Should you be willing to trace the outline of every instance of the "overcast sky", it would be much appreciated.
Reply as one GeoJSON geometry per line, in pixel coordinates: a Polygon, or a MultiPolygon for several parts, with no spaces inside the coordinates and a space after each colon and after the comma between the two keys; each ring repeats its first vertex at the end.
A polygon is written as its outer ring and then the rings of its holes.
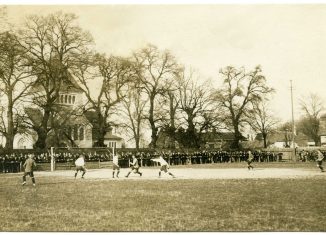
{"type": "Polygon", "coordinates": [[[97,50],[111,54],[124,56],[149,43],[156,45],[161,49],[169,49],[177,57],[180,62],[197,70],[202,80],[211,79],[213,83],[218,83],[218,72],[220,68],[230,65],[239,66],[245,66],[248,71],[258,64],[262,66],[263,72],[267,78],[268,84],[276,89],[276,93],[272,102],[271,107],[282,120],[291,120],[290,80],[293,80],[295,109],[295,116],[298,117],[298,99],[310,93],[317,93],[326,104],[326,42],[326,5],[255,5],[251,4],[243,5],[218,5],[118,5],[84,6],[8,6],[9,19],[17,23],[25,16],[29,14],[46,14],[60,10],[77,14],[82,28],[90,31],[95,40],[97,50]]]}

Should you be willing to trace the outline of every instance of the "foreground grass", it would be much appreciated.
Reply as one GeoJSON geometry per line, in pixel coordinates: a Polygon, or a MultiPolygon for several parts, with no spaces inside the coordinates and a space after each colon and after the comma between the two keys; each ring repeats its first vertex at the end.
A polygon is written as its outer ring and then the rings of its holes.
{"type": "Polygon", "coordinates": [[[323,198],[326,194],[326,183],[324,177],[319,177],[303,179],[260,179],[226,180],[164,180],[160,181],[142,180],[70,180],[59,178],[38,177],[37,187],[33,188],[30,184],[24,187],[20,186],[21,178],[17,176],[0,175],[0,204],[1,208],[0,215],[1,227],[0,231],[326,231],[326,202],[323,198]]]}

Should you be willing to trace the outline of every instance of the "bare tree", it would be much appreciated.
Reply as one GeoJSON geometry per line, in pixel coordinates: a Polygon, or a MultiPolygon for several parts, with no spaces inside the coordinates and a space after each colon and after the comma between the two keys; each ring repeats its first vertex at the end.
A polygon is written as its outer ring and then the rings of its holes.
{"type": "Polygon", "coordinates": [[[300,120],[298,128],[300,130],[306,135],[314,140],[316,145],[320,145],[319,128],[320,124],[319,119],[320,121],[320,116],[322,112],[324,109],[322,101],[320,97],[316,94],[311,93],[308,97],[302,98],[300,101],[300,105],[303,112],[303,118],[300,120]]]}
{"type": "Polygon", "coordinates": [[[24,48],[20,46],[19,40],[15,34],[9,32],[0,33],[0,90],[4,95],[6,99],[6,119],[2,118],[3,126],[0,131],[6,138],[6,148],[13,149],[13,145],[14,137],[18,130],[20,124],[16,109],[19,109],[18,105],[22,98],[26,96],[27,92],[31,85],[33,80],[33,73],[31,72],[31,68],[28,64],[27,52],[24,48]]]}
{"type": "Polygon", "coordinates": [[[142,134],[143,124],[144,120],[145,108],[148,101],[148,98],[143,95],[137,79],[135,81],[128,84],[128,87],[126,95],[123,99],[122,106],[123,107],[122,112],[126,117],[121,125],[127,129],[127,130],[132,132],[132,138],[135,142],[136,149],[138,150],[140,146],[140,141],[142,134]]]}
{"type": "Polygon", "coordinates": [[[268,100],[265,98],[261,101],[254,101],[252,104],[252,108],[246,113],[245,114],[247,117],[247,122],[256,133],[261,133],[263,138],[264,146],[265,149],[267,146],[267,138],[270,133],[272,133],[279,121],[273,114],[269,108],[268,100]]]}
{"type": "Polygon", "coordinates": [[[82,56],[87,48],[93,41],[89,33],[83,31],[76,23],[77,17],[73,14],[68,14],[60,12],[46,16],[39,16],[33,15],[28,18],[25,26],[21,33],[23,39],[21,44],[28,52],[30,59],[30,64],[33,68],[33,73],[37,74],[38,78],[29,93],[33,96],[33,104],[42,110],[42,115],[41,119],[37,125],[33,125],[34,130],[38,133],[38,138],[35,146],[42,149],[46,147],[46,141],[47,135],[51,128],[49,124],[49,120],[58,107],[56,105],[60,92],[69,79],[69,69],[75,66],[78,61],[79,56],[82,56]]]}
{"type": "Polygon", "coordinates": [[[108,130],[112,125],[109,119],[114,113],[118,114],[117,105],[125,98],[126,94],[125,88],[126,90],[129,82],[134,76],[133,67],[131,63],[128,59],[112,56],[108,57],[98,54],[93,57],[82,56],[79,66],[74,72],[74,74],[78,80],[81,87],[87,99],[84,112],[91,111],[95,112],[97,117],[99,136],[96,145],[99,146],[104,146],[104,137],[108,130]],[[98,92],[91,89],[92,85],[97,84],[98,92]]]}
{"type": "Polygon", "coordinates": [[[253,71],[246,72],[244,68],[237,69],[231,66],[221,69],[220,71],[223,81],[223,87],[217,90],[216,100],[220,103],[222,110],[226,115],[225,121],[227,126],[231,126],[234,132],[234,141],[232,145],[233,148],[239,148],[239,142],[242,136],[240,129],[241,125],[245,123],[245,115],[248,111],[249,105],[255,102],[260,102],[263,95],[268,94],[274,90],[266,85],[266,79],[259,65],[253,71]]]}
{"type": "Polygon", "coordinates": [[[213,114],[216,107],[213,106],[212,92],[214,92],[207,83],[202,85],[198,85],[194,80],[192,70],[188,75],[185,70],[180,74],[179,85],[178,83],[179,99],[180,104],[179,109],[182,113],[184,119],[186,123],[186,137],[182,138],[184,143],[182,143],[188,147],[200,147],[200,133],[205,130],[212,129],[214,125],[213,123],[219,119],[213,114]]]}
{"type": "Polygon", "coordinates": [[[179,67],[173,55],[168,51],[159,51],[157,47],[152,45],[148,45],[148,46],[134,53],[135,69],[137,73],[138,79],[140,80],[141,84],[140,84],[143,91],[148,97],[149,101],[149,106],[148,113],[146,116],[146,118],[149,122],[151,129],[151,140],[150,147],[155,149],[158,136],[158,124],[161,120],[162,116],[157,113],[160,109],[156,107],[157,102],[159,96],[161,96],[168,90],[172,80],[174,79],[179,70],[179,67]]]}

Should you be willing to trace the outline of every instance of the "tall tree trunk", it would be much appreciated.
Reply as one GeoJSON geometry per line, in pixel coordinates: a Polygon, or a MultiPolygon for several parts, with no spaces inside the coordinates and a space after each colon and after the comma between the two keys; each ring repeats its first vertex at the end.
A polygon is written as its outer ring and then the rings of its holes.
{"type": "Polygon", "coordinates": [[[97,144],[98,147],[105,147],[104,141],[104,137],[106,133],[106,130],[105,119],[100,112],[101,111],[97,111],[98,115],[99,129],[97,144]]]}
{"type": "Polygon", "coordinates": [[[138,151],[139,149],[139,145],[140,139],[138,135],[137,137],[135,137],[136,150],[138,151]]]}
{"type": "Polygon", "coordinates": [[[137,125],[136,129],[137,127],[136,131],[135,128],[133,128],[135,141],[136,149],[137,150],[139,150],[140,138],[140,122],[138,121],[139,119],[137,121],[137,125]]]}
{"type": "Polygon", "coordinates": [[[188,112],[187,115],[188,116],[187,121],[188,126],[187,131],[188,135],[188,147],[193,148],[198,148],[200,147],[197,135],[193,121],[195,117],[192,112],[188,112]]]}
{"type": "Polygon", "coordinates": [[[170,101],[170,126],[171,130],[170,135],[171,140],[170,143],[170,147],[173,149],[175,149],[175,142],[176,138],[175,133],[175,113],[176,109],[174,107],[174,98],[173,94],[169,93],[170,101]]]}
{"type": "Polygon", "coordinates": [[[13,105],[12,92],[8,92],[8,102],[7,109],[8,107],[7,116],[7,126],[6,143],[6,148],[10,150],[14,149],[13,148],[14,134],[14,128],[13,111],[13,105]]]}
{"type": "Polygon", "coordinates": [[[46,146],[46,142],[48,131],[48,123],[50,118],[51,112],[49,108],[45,108],[41,126],[40,127],[35,129],[37,133],[38,137],[37,142],[36,140],[35,147],[38,149],[44,149],[48,146],[46,146]]]}
{"type": "Polygon", "coordinates": [[[264,145],[264,148],[267,148],[267,134],[266,133],[262,133],[264,145]]]}
{"type": "Polygon", "coordinates": [[[152,96],[151,98],[150,96],[150,105],[149,116],[149,120],[151,128],[152,133],[151,135],[151,139],[150,148],[156,148],[157,136],[157,129],[155,125],[154,116],[154,98],[156,98],[152,96]]]}
{"type": "Polygon", "coordinates": [[[234,139],[231,147],[235,149],[239,149],[240,145],[239,144],[241,136],[241,134],[239,130],[238,122],[236,121],[235,120],[233,124],[234,128],[234,139]]]}

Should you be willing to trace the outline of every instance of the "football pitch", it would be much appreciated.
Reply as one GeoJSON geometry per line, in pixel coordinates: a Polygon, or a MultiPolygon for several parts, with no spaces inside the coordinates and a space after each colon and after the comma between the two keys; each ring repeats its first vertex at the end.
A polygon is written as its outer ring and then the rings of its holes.
{"type": "Polygon", "coordinates": [[[326,231],[326,173],[320,173],[314,163],[301,163],[293,164],[279,163],[275,164],[261,163],[256,163],[254,171],[248,171],[244,163],[237,164],[218,164],[195,166],[172,166],[170,170],[178,178],[172,179],[169,175],[162,173],[162,177],[158,179],[158,167],[142,168],[143,176],[132,174],[127,178],[123,177],[129,169],[121,169],[120,179],[112,179],[112,169],[90,169],[82,180],[79,175],[75,181],[73,170],[49,172],[35,172],[37,186],[33,187],[29,178],[27,186],[21,186],[22,174],[0,174],[1,231],[11,232],[16,231],[41,231],[45,232],[54,231],[194,231],[326,231]]]}

